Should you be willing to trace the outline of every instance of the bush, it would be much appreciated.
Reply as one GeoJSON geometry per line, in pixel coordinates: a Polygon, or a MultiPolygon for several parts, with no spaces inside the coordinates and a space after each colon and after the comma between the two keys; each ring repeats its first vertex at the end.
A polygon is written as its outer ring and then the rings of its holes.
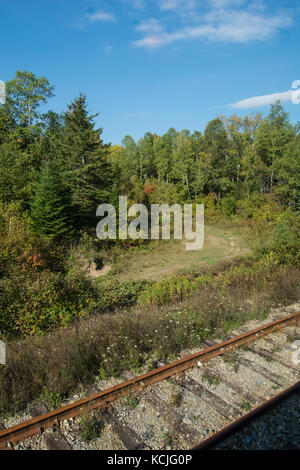
{"type": "Polygon", "coordinates": [[[253,228],[249,239],[250,245],[256,255],[274,264],[290,264],[299,265],[300,259],[300,239],[299,235],[300,223],[300,214],[294,213],[289,209],[283,212],[278,209],[278,206],[274,205],[271,210],[265,205],[257,211],[253,220],[253,228]]]}
{"type": "Polygon", "coordinates": [[[299,266],[300,262],[300,215],[293,214],[289,209],[278,217],[277,223],[273,231],[269,248],[269,255],[271,255],[274,261],[279,264],[294,264],[299,266]]]}
{"type": "Polygon", "coordinates": [[[221,202],[222,214],[226,216],[230,216],[236,213],[236,209],[237,205],[235,198],[231,196],[227,196],[229,197],[224,197],[221,202]]]}
{"type": "Polygon", "coordinates": [[[20,337],[48,331],[70,324],[74,319],[82,317],[89,313],[96,306],[97,290],[88,279],[83,276],[70,277],[66,277],[61,273],[54,273],[48,270],[44,271],[31,276],[31,281],[24,275],[14,279],[5,278],[0,281],[0,302],[1,306],[0,317],[0,329],[6,337],[20,337]]]}
{"type": "Polygon", "coordinates": [[[102,312],[115,310],[132,306],[137,303],[138,298],[146,288],[153,283],[150,281],[144,280],[138,281],[132,280],[121,282],[121,283],[115,280],[110,281],[105,281],[99,282],[98,286],[99,294],[96,310],[98,312],[102,312]]]}
{"type": "Polygon", "coordinates": [[[63,273],[55,273],[45,270],[31,275],[30,279],[24,274],[13,279],[5,278],[0,280],[0,330],[7,339],[39,334],[69,325],[73,322],[93,313],[99,313],[112,311],[134,305],[143,291],[150,285],[151,281],[128,281],[120,283],[116,281],[110,281],[94,282],[82,273],[78,272],[67,275],[63,273]]]}

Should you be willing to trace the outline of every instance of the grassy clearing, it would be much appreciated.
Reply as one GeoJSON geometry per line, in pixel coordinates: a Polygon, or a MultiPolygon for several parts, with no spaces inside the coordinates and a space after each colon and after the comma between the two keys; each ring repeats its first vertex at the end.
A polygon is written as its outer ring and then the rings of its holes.
{"type": "Polygon", "coordinates": [[[261,265],[256,259],[249,258],[244,260],[237,260],[206,269],[207,282],[195,292],[173,303],[168,299],[169,305],[158,305],[151,303],[140,305],[131,310],[92,316],[81,321],[78,325],[55,331],[51,334],[8,343],[8,364],[0,368],[0,414],[13,413],[26,407],[28,403],[43,401],[50,397],[52,401],[57,401],[94,382],[97,378],[102,380],[114,376],[119,376],[124,370],[134,370],[138,373],[141,367],[153,368],[153,360],[173,359],[184,349],[198,347],[207,337],[221,336],[227,331],[253,318],[264,317],[272,307],[289,304],[298,300],[300,295],[300,270],[290,266],[261,265]]]}
{"type": "Polygon", "coordinates": [[[247,228],[233,224],[226,227],[215,224],[205,224],[205,241],[203,249],[198,251],[185,251],[185,240],[176,240],[152,242],[144,247],[139,248],[135,247],[128,251],[123,250],[107,260],[108,264],[112,263],[112,268],[111,275],[117,275],[120,281],[135,279],[159,280],[169,276],[181,269],[189,269],[198,266],[213,265],[222,260],[231,259],[239,255],[244,255],[249,251],[245,239],[247,228]]]}

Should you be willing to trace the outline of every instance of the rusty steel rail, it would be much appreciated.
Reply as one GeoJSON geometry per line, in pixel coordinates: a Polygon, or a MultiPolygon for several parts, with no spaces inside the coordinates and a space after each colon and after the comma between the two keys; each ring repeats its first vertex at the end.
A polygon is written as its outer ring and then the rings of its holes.
{"type": "Polygon", "coordinates": [[[248,413],[227,426],[214,434],[208,438],[202,441],[190,450],[209,450],[213,449],[216,445],[222,442],[232,435],[246,427],[250,423],[264,414],[271,409],[275,407],[280,403],[286,399],[294,394],[299,393],[300,389],[300,382],[297,383],[268,400],[255,408],[248,413]]]}
{"type": "Polygon", "coordinates": [[[43,433],[45,429],[59,427],[59,422],[67,419],[76,417],[84,413],[97,408],[104,408],[112,402],[133,392],[140,391],[153,384],[180,373],[196,365],[200,362],[205,362],[210,359],[221,355],[237,347],[269,334],[299,321],[300,317],[300,311],[278,320],[225,341],[182,359],[171,363],[108,389],[91,396],[62,407],[7,429],[0,431],[0,450],[7,449],[13,445],[35,434],[43,433]]]}

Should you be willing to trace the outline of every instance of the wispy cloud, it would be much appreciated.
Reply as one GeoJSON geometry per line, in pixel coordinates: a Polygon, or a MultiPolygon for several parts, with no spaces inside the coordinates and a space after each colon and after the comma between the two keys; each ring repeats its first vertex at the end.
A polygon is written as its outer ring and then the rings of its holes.
{"type": "Polygon", "coordinates": [[[275,103],[276,101],[287,102],[292,102],[293,95],[295,92],[294,88],[285,92],[274,93],[266,95],[258,96],[245,99],[237,102],[230,105],[230,107],[237,109],[244,109],[256,107],[268,106],[275,103]]]}
{"type": "Polygon", "coordinates": [[[116,19],[113,13],[106,12],[102,10],[99,10],[91,14],[88,15],[89,20],[91,23],[98,22],[115,22],[116,20],[116,19]]]}
{"type": "Polygon", "coordinates": [[[195,0],[158,0],[161,10],[175,10],[184,24],[176,29],[169,29],[167,19],[164,28],[158,21],[153,19],[143,23],[136,29],[145,34],[142,38],[133,42],[133,46],[151,49],[183,41],[200,39],[208,41],[234,43],[245,43],[251,41],[262,41],[271,37],[284,28],[288,27],[294,22],[290,12],[268,13],[262,0],[209,0],[205,2],[206,10],[200,14],[196,7],[203,3],[195,0]]]}
{"type": "Polygon", "coordinates": [[[192,9],[197,7],[198,2],[194,0],[159,0],[159,5],[162,10],[174,10],[179,8],[192,9]]]}
{"type": "Polygon", "coordinates": [[[142,22],[135,28],[137,32],[138,31],[139,31],[147,33],[152,33],[150,34],[157,33],[161,33],[163,30],[162,26],[158,20],[156,19],[151,18],[151,19],[142,22]]]}
{"type": "Polygon", "coordinates": [[[291,18],[283,18],[280,16],[266,18],[261,16],[253,15],[246,13],[233,13],[227,17],[225,15],[215,24],[212,20],[200,25],[187,27],[171,32],[164,32],[162,31],[158,34],[152,34],[134,42],[133,45],[136,47],[156,47],[171,44],[175,42],[202,38],[209,41],[229,42],[238,43],[243,43],[255,40],[263,40],[273,35],[282,28],[289,26],[291,23],[291,18]]]}
{"type": "Polygon", "coordinates": [[[238,7],[246,3],[246,0],[209,0],[209,3],[215,8],[236,7],[238,7]]]}
{"type": "Polygon", "coordinates": [[[113,48],[113,46],[111,45],[105,45],[104,47],[104,51],[109,54],[109,52],[110,54],[113,48]]]}

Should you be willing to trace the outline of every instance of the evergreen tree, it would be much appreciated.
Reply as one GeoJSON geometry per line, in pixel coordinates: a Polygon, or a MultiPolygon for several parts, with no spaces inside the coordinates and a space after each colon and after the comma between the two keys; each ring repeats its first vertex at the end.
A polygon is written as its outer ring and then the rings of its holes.
{"type": "Polygon", "coordinates": [[[53,239],[70,238],[74,233],[73,217],[71,205],[71,195],[69,189],[65,184],[61,175],[58,169],[55,165],[45,164],[42,168],[39,181],[36,188],[35,196],[32,208],[32,214],[33,226],[36,232],[43,235],[48,238],[53,239]]]}
{"type": "Polygon", "coordinates": [[[87,110],[86,97],[81,95],[69,106],[65,116],[65,120],[62,137],[62,160],[61,164],[66,173],[67,183],[70,188],[72,195],[72,202],[74,209],[77,213],[77,219],[80,224],[91,226],[95,223],[95,216],[98,205],[104,202],[109,202],[110,196],[111,179],[109,173],[109,164],[107,160],[109,145],[103,145],[101,138],[102,129],[94,129],[94,124],[93,120],[98,114],[90,116],[87,110]]]}

